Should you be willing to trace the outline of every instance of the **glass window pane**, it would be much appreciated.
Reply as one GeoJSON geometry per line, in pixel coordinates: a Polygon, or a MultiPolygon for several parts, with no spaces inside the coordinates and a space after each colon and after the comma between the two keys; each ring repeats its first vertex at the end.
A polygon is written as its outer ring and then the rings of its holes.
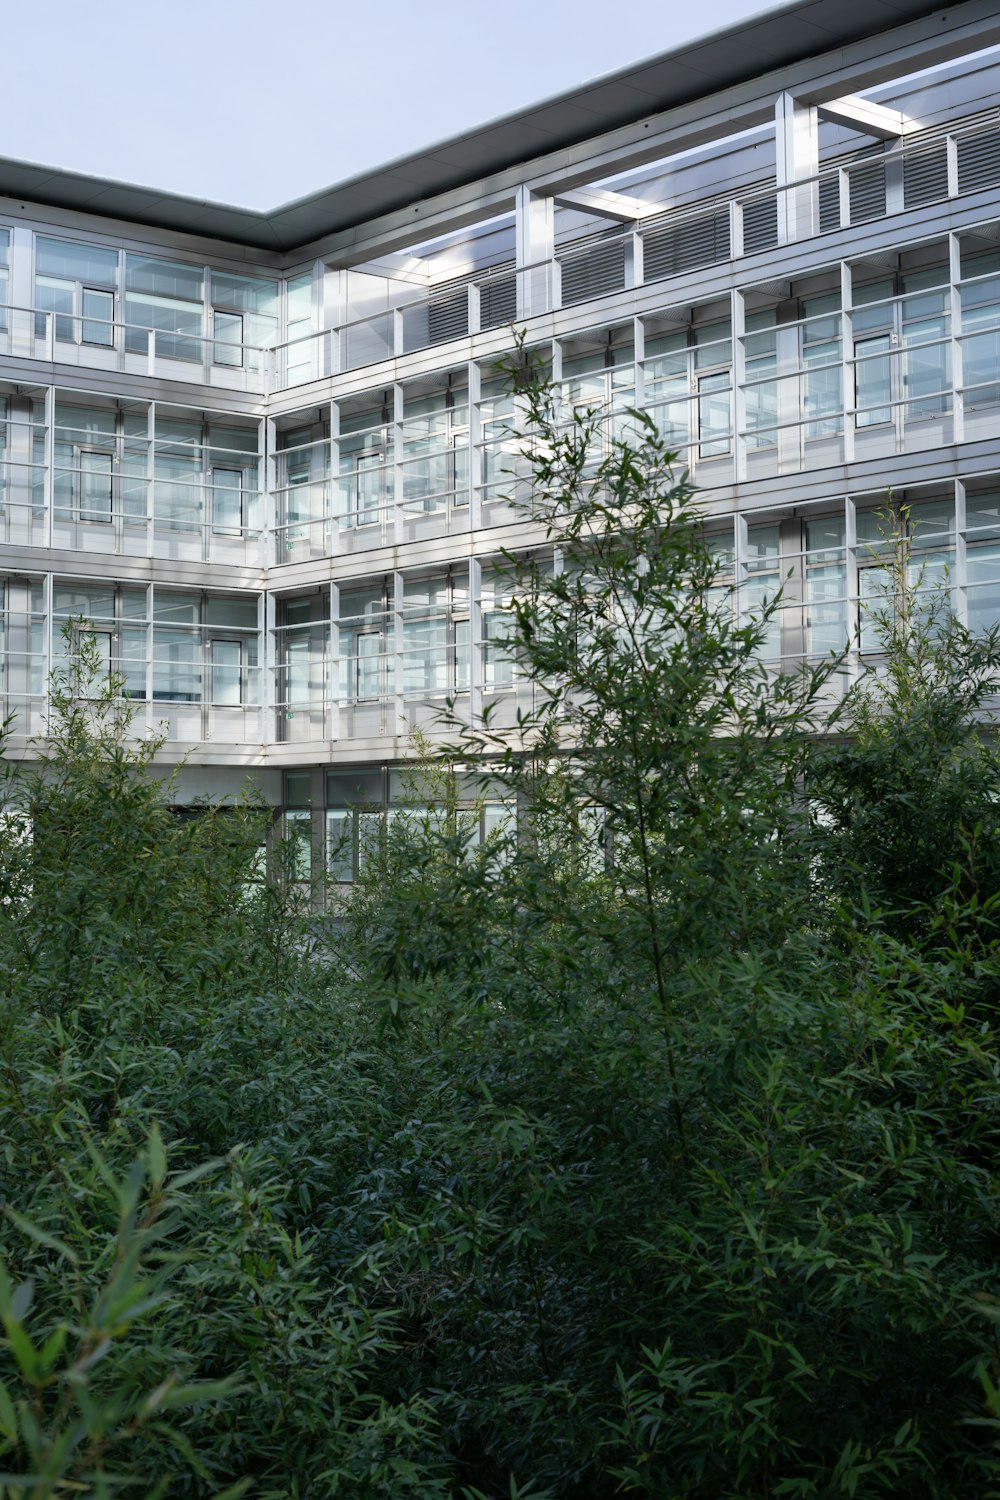
{"type": "Polygon", "coordinates": [[[213,351],[213,359],[216,364],[240,368],[243,364],[243,320],[240,314],[216,311],[213,315],[213,333],[215,341],[213,351]]]}
{"type": "Polygon", "coordinates": [[[126,288],[130,291],[151,293],[162,297],[183,299],[194,302],[201,302],[203,294],[203,267],[132,254],[126,256],[126,288]]]}
{"type": "Polygon", "coordinates": [[[357,491],[356,500],[357,508],[356,517],[358,525],[376,524],[380,514],[384,467],[381,455],[361,455],[357,461],[357,491]]]}
{"type": "Polygon", "coordinates": [[[347,883],[353,881],[353,817],[350,811],[345,809],[328,809],[327,814],[327,857],[328,867],[331,877],[338,882],[347,883]]]}
{"type": "Polygon", "coordinates": [[[698,379],[699,401],[699,454],[703,458],[728,454],[730,446],[729,431],[730,403],[728,371],[704,376],[698,379]]]}
{"type": "Polygon", "coordinates": [[[82,308],[83,316],[81,337],[84,343],[107,346],[112,346],[114,342],[114,297],[112,293],[85,287],[82,293],[82,308]]]}
{"type": "MultiPolygon", "coordinates": [[[[74,342],[76,335],[73,318],[76,283],[52,277],[36,277],[35,306],[42,312],[55,313],[55,338],[62,342],[74,342]]],[[[49,320],[39,314],[35,319],[35,336],[44,337],[47,331],[49,320]]]]}
{"type": "Polygon", "coordinates": [[[381,656],[380,634],[376,632],[363,632],[356,636],[356,697],[358,701],[370,701],[380,698],[381,656]]]}
{"type": "Polygon", "coordinates": [[[67,279],[72,282],[84,282],[107,288],[116,288],[118,284],[118,251],[70,241],[64,241],[38,236],[35,247],[35,274],[67,279]]]}
{"type": "Polygon", "coordinates": [[[888,423],[892,420],[891,399],[891,374],[889,353],[890,337],[885,335],[855,343],[857,408],[856,423],[859,428],[888,423]]]}
{"type": "Polygon", "coordinates": [[[243,471],[215,467],[212,471],[212,520],[213,530],[216,534],[240,536],[242,532],[243,471]]]}
{"type": "Polygon", "coordinates": [[[198,634],[159,627],[154,629],[153,662],[153,696],[156,700],[182,702],[199,702],[201,698],[201,683],[202,677],[198,634]]]}
{"type": "Polygon", "coordinates": [[[80,479],[80,520],[107,522],[111,520],[112,508],[113,458],[111,454],[82,450],[79,455],[80,479]]]}
{"type": "Polygon", "coordinates": [[[210,643],[211,668],[212,678],[211,685],[212,703],[216,705],[239,706],[243,700],[242,687],[242,646],[239,641],[215,640],[210,643]]]}

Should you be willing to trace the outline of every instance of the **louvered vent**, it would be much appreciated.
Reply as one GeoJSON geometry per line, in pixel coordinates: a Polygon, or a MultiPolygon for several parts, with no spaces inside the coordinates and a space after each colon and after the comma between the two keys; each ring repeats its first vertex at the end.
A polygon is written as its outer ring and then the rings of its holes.
{"type": "Polygon", "coordinates": [[[947,142],[941,140],[920,151],[904,156],[903,167],[904,204],[907,209],[946,198],[948,194],[947,142]]]}
{"type": "Polygon", "coordinates": [[[610,235],[603,234],[581,250],[575,245],[562,247],[559,254],[561,270],[562,306],[571,306],[623,288],[625,268],[625,245],[619,230],[613,230],[610,235]]]}
{"type": "Polygon", "coordinates": [[[886,212],[886,193],[885,164],[881,159],[865,165],[853,167],[849,173],[850,205],[850,219],[852,225],[870,221],[884,216],[886,212]]]}
{"type": "Polygon", "coordinates": [[[454,290],[446,292],[443,287],[435,289],[428,307],[429,341],[432,345],[465,336],[468,332],[468,296],[467,285],[464,279],[454,290]]]}
{"type": "Polygon", "coordinates": [[[643,272],[645,282],[660,280],[682,272],[719,263],[728,259],[730,254],[729,215],[727,209],[717,209],[713,212],[677,224],[647,229],[643,235],[643,272]]]}
{"type": "Polygon", "coordinates": [[[516,299],[516,280],[514,275],[492,277],[480,284],[480,327],[485,330],[506,325],[515,321],[517,312],[516,299]]]}
{"type": "Polygon", "coordinates": [[[506,266],[499,266],[496,274],[479,281],[482,271],[474,272],[439,283],[433,290],[428,307],[429,343],[434,344],[465,336],[468,332],[468,285],[478,280],[480,303],[480,328],[484,330],[509,324],[516,319],[516,280],[514,274],[505,275],[506,266]]]}
{"type": "Polygon", "coordinates": [[[819,178],[818,188],[820,233],[832,232],[840,227],[840,188],[839,173],[819,178]]]}
{"type": "Polygon", "coordinates": [[[960,194],[1000,184],[1000,128],[957,139],[958,167],[958,185],[960,194]]]}
{"type": "Polygon", "coordinates": [[[777,245],[778,218],[776,196],[752,200],[743,206],[743,250],[746,255],[773,248],[777,245]]]}

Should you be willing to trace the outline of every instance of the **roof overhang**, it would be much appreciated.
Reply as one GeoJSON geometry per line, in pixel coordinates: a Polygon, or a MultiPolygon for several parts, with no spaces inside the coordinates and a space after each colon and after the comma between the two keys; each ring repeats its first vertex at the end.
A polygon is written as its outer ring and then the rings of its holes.
{"type": "Polygon", "coordinates": [[[286,252],[445,192],[679,106],[686,105],[762,75],[942,11],[925,0],[797,0],[618,71],[323,190],[268,211],[258,211],[0,157],[0,196],[228,241],[271,252],[286,252]]]}

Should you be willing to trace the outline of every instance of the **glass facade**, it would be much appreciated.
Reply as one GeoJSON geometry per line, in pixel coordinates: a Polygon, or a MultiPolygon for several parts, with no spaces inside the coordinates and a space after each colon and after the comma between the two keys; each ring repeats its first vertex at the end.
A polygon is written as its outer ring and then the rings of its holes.
{"type": "MultiPolygon", "coordinates": [[[[718,561],[716,601],[740,623],[764,617],[758,650],[770,671],[842,653],[845,686],[876,652],[875,612],[889,607],[882,514],[889,505],[911,533],[913,578],[929,601],[942,588],[956,614],[976,631],[1000,622],[1000,140],[980,101],[1000,80],[1000,61],[983,53],[973,74],[923,75],[908,134],[886,143],[814,116],[811,165],[788,187],[775,180],[774,97],[697,148],[664,126],[661,161],[640,129],[595,139],[590,182],[552,162],[520,187],[481,184],[486,209],[427,200],[433,240],[375,221],[273,253],[189,226],[178,232],[28,206],[0,217],[0,689],[19,736],[41,732],[51,671],[82,681],[81,660],[132,702],[136,734],[166,734],[164,755],[227,778],[232,791],[249,771],[285,809],[300,879],[323,869],[349,883],[397,818],[435,816],[430,800],[404,794],[393,778],[419,736],[435,738],[489,710],[496,727],[512,726],[533,695],[511,646],[510,553],[557,570],[563,563],[534,517],[517,361],[548,371],[564,430],[586,421],[593,465],[635,432],[641,408],[704,497],[706,531],[718,561]]],[[[462,803],[473,842],[514,827],[517,809],[470,795],[462,803]]],[[[879,94],[910,112],[909,52],[879,94]]]]}

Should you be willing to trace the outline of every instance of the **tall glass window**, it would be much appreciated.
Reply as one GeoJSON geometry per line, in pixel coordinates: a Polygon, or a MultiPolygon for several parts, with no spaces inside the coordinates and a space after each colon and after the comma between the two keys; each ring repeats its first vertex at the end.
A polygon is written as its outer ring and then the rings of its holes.
{"type": "Polygon", "coordinates": [[[277,279],[230,273],[212,269],[210,273],[210,297],[213,313],[213,359],[215,363],[232,367],[257,368],[259,350],[277,343],[279,324],[279,283],[277,279]]]}
{"type": "Polygon", "coordinates": [[[838,293],[803,299],[801,307],[803,320],[801,324],[802,400],[803,414],[806,418],[806,439],[820,438],[840,433],[842,426],[842,358],[840,300],[838,293]]]}
{"type": "Polygon", "coordinates": [[[443,700],[450,693],[468,689],[468,597],[467,574],[450,574],[443,576],[406,580],[404,584],[403,622],[403,694],[407,698],[437,697],[443,700]]]}
{"type": "Polygon", "coordinates": [[[139,700],[146,698],[146,668],[148,632],[145,589],[123,586],[63,583],[56,584],[53,590],[53,655],[56,666],[76,671],[82,641],[91,638],[99,655],[99,678],[104,681],[113,673],[121,678],[124,695],[139,700]]]}
{"type": "MultiPolygon", "coordinates": [[[[402,432],[403,508],[409,514],[428,514],[456,505],[468,504],[468,395],[464,386],[454,388],[449,384],[447,389],[425,395],[405,395],[402,432]]],[[[367,481],[373,477],[373,468],[364,473],[367,481]]]]}
{"type": "MultiPolygon", "coordinates": [[[[782,586],[780,559],[779,529],[776,524],[748,527],[746,574],[746,605],[751,615],[759,616],[764,606],[774,600],[782,586]]],[[[778,660],[782,653],[781,609],[771,614],[759,650],[760,657],[766,661],[778,660]]]]}
{"type": "Polygon", "coordinates": [[[107,522],[119,515],[126,523],[146,522],[147,426],[145,411],[120,412],[97,406],[88,407],[57,400],[55,410],[54,455],[54,496],[56,519],[107,522]]]}
{"type": "Polygon", "coordinates": [[[280,563],[290,560],[299,544],[310,544],[313,555],[323,550],[323,523],[330,510],[330,444],[323,425],[318,423],[285,430],[279,434],[280,447],[277,456],[277,486],[276,501],[277,525],[275,562],[280,563]]]}
{"type": "Polygon", "coordinates": [[[203,356],[202,334],[203,326],[204,274],[202,267],[129,253],[126,257],[125,288],[125,320],[130,326],[126,335],[126,349],[145,354],[148,344],[147,330],[152,331],[156,356],[200,362],[203,356]]]}
{"type": "Polygon", "coordinates": [[[777,369],[777,331],[775,327],[775,309],[768,309],[746,314],[745,359],[747,448],[755,449],[773,446],[777,441],[778,404],[777,369]]]}
{"type": "MultiPolygon", "coordinates": [[[[728,455],[732,449],[731,405],[732,391],[732,340],[729,319],[696,322],[687,330],[655,337],[647,343],[645,368],[647,405],[667,446],[677,450],[682,460],[709,459],[728,455]]],[[[760,350],[761,358],[767,358],[767,349],[760,350]]]]}
{"type": "Polygon", "coordinates": [[[985,632],[1000,622],[1000,487],[976,488],[969,486],[966,495],[966,552],[968,626],[975,632],[985,632]]]}
{"type": "Polygon", "coordinates": [[[168,416],[162,408],[157,410],[154,454],[154,517],[157,525],[167,530],[196,532],[206,528],[215,536],[241,536],[259,524],[257,487],[258,439],[256,430],[217,422],[168,416]]]}
{"type": "Polygon", "coordinates": [[[10,238],[8,230],[0,228],[0,333],[7,331],[10,325],[9,310],[9,279],[8,275],[9,253],[9,242],[10,238]]]}
{"type": "MultiPolygon", "coordinates": [[[[115,296],[118,288],[119,254],[118,250],[38,235],[35,241],[35,306],[54,318],[54,338],[60,342],[112,346],[114,342],[115,296]]],[[[36,335],[46,335],[48,319],[40,314],[36,320],[36,335]]]]}
{"type": "Polygon", "coordinates": [[[856,308],[853,314],[857,427],[864,428],[890,423],[901,406],[906,421],[942,414],[951,408],[948,289],[941,284],[948,274],[944,268],[934,267],[907,273],[902,278],[903,296],[893,298],[894,284],[889,280],[868,283],[855,289],[856,308]]]}
{"type": "Polygon", "coordinates": [[[892,347],[896,311],[892,302],[893,282],[889,280],[870,283],[855,290],[856,307],[852,318],[854,338],[856,422],[858,428],[866,428],[889,423],[892,419],[892,375],[890,351],[892,347]]]}
{"type": "Polygon", "coordinates": [[[962,364],[965,409],[970,410],[1000,403],[1000,254],[992,254],[962,257],[962,283],[960,294],[962,325],[962,364]]]}
{"type": "Polygon", "coordinates": [[[155,594],[153,620],[153,700],[195,704],[203,699],[203,674],[201,644],[201,595],[156,589],[155,594]]]}
{"type": "Polygon", "coordinates": [[[389,673],[389,649],[391,637],[391,616],[386,595],[382,586],[342,591],[340,598],[340,685],[341,701],[348,704],[377,702],[386,698],[390,690],[389,673]]]}
{"type": "Polygon", "coordinates": [[[845,522],[843,514],[807,520],[805,525],[806,619],[806,650],[811,657],[821,657],[842,651],[847,646],[847,624],[845,522]]]}
{"type": "Polygon", "coordinates": [[[363,411],[343,411],[340,420],[338,493],[338,516],[341,525],[347,529],[378,526],[388,515],[390,500],[392,441],[391,415],[387,399],[379,407],[363,411]]]}
{"type": "Polygon", "coordinates": [[[285,381],[290,386],[314,378],[316,374],[316,341],[311,337],[313,330],[313,280],[311,272],[306,272],[286,281],[286,330],[285,381]]]}

